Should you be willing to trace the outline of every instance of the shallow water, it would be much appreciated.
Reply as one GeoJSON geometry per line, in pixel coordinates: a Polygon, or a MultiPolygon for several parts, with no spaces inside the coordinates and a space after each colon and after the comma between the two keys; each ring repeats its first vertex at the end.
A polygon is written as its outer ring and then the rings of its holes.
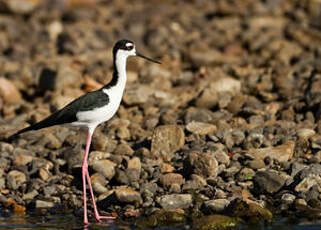
{"type": "MultiPolygon", "coordinates": [[[[79,218],[72,215],[61,215],[39,216],[21,216],[14,215],[10,216],[0,216],[0,229],[17,229],[21,230],[36,229],[40,230],[42,229],[51,230],[64,229],[69,230],[73,229],[96,230],[102,229],[115,230],[125,230],[138,229],[123,221],[107,221],[103,223],[93,223],[86,227],[83,226],[82,222],[82,218],[79,218]]],[[[236,230],[321,230],[321,220],[309,221],[303,219],[295,221],[297,223],[290,223],[288,219],[283,218],[281,219],[275,219],[272,223],[268,225],[261,223],[254,225],[239,226],[236,230]]],[[[171,226],[161,226],[153,229],[162,230],[180,230],[191,229],[192,226],[186,225],[184,226],[175,227],[171,226]]]]}

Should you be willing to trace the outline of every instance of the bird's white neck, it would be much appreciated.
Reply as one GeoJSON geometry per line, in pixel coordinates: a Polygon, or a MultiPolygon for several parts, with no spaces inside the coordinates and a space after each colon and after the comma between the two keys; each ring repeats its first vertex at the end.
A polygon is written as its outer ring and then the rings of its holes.
{"type": "Polygon", "coordinates": [[[125,87],[127,79],[126,70],[126,64],[127,58],[128,56],[121,50],[119,50],[116,55],[115,61],[115,65],[116,71],[118,74],[118,80],[115,86],[119,89],[117,90],[121,90],[123,91],[125,87]]]}

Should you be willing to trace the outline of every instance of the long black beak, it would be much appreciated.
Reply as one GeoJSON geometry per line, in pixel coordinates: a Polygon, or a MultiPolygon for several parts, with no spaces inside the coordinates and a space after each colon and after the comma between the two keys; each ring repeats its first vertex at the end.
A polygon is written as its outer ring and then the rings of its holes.
{"type": "Polygon", "coordinates": [[[143,55],[136,51],[136,56],[138,56],[152,62],[159,64],[162,64],[160,62],[152,59],[143,55]]]}

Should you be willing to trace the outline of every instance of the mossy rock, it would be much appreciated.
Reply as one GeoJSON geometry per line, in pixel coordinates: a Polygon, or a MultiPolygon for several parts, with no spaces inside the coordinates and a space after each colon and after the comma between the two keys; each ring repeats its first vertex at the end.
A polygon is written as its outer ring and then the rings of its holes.
{"type": "Polygon", "coordinates": [[[230,216],[233,216],[241,218],[251,223],[253,223],[261,221],[265,221],[269,222],[271,221],[273,216],[271,212],[267,209],[263,207],[259,204],[257,202],[251,201],[247,201],[240,199],[236,199],[232,201],[228,207],[227,211],[230,216]]]}
{"type": "Polygon", "coordinates": [[[155,213],[155,214],[150,216],[143,219],[136,220],[134,224],[136,226],[142,228],[150,227],[163,226],[176,226],[182,224],[184,224],[186,219],[185,215],[181,213],[174,211],[160,210],[155,213]]]}
{"type": "Polygon", "coordinates": [[[230,230],[235,229],[238,224],[242,223],[242,220],[238,218],[231,217],[220,215],[208,215],[210,216],[205,216],[194,220],[193,223],[193,229],[204,230],[230,230]]]}

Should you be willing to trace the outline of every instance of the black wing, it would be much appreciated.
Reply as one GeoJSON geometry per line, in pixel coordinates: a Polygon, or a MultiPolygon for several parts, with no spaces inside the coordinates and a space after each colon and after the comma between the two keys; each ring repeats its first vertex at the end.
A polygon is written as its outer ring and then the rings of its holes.
{"type": "Polygon", "coordinates": [[[76,122],[77,120],[76,114],[79,112],[92,110],[103,106],[109,103],[109,96],[100,89],[96,91],[90,92],[76,99],[63,108],[55,112],[43,120],[21,130],[9,137],[9,140],[12,140],[20,134],[32,130],[37,130],[48,127],[56,125],[64,124],[69,123],[76,122]]]}

